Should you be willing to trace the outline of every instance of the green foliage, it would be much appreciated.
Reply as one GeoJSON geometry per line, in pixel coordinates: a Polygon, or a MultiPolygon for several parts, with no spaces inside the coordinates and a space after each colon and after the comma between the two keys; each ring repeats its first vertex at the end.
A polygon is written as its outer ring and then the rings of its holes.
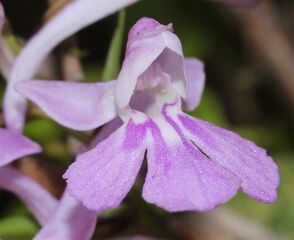
{"type": "Polygon", "coordinates": [[[96,82],[102,79],[103,70],[101,66],[94,64],[87,64],[83,66],[84,72],[86,77],[86,81],[91,82],[96,82]]]}
{"type": "Polygon", "coordinates": [[[38,227],[33,220],[28,217],[14,215],[16,216],[12,216],[4,218],[0,220],[0,235],[1,239],[6,240],[30,240],[38,230],[38,227]]]}
{"type": "Polygon", "coordinates": [[[60,139],[62,137],[62,133],[60,131],[60,127],[51,120],[47,118],[40,118],[35,120],[29,121],[27,122],[24,131],[25,135],[41,143],[46,143],[46,142],[60,139]]]}
{"type": "Polygon", "coordinates": [[[5,87],[3,83],[4,83],[4,80],[0,74],[0,106],[2,106],[3,102],[4,93],[5,89],[5,87]]]}
{"type": "Polygon", "coordinates": [[[121,55],[124,36],[124,34],[126,13],[124,10],[119,13],[118,18],[117,26],[112,38],[107,57],[106,62],[103,73],[102,78],[103,81],[112,80],[116,78],[120,67],[120,59],[121,55]]]}
{"type": "Polygon", "coordinates": [[[213,123],[219,125],[223,127],[227,126],[227,120],[225,111],[221,101],[214,91],[212,89],[206,88],[203,94],[203,96],[199,106],[192,112],[190,114],[193,116],[204,119],[213,123]]]}

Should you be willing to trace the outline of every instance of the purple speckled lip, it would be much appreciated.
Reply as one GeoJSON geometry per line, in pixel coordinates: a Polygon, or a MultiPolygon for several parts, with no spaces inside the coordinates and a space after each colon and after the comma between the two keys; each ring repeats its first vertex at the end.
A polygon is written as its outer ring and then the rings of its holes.
{"type": "Polygon", "coordinates": [[[214,164],[204,155],[199,151],[187,140],[173,121],[166,115],[164,124],[172,126],[177,137],[175,141],[171,146],[163,136],[161,132],[163,130],[154,122],[149,125],[153,138],[153,143],[147,147],[148,170],[143,191],[143,198],[148,202],[153,203],[160,207],[172,212],[191,210],[205,211],[210,210],[218,205],[227,201],[235,194],[240,185],[240,181],[234,175],[222,168],[214,164]]]}
{"type": "Polygon", "coordinates": [[[143,123],[134,123],[133,120],[130,120],[122,126],[107,138],[91,150],[80,155],[74,163],[69,168],[63,176],[67,180],[69,192],[83,203],[87,208],[101,212],[106,209],[117,207],[121,202],[129,191],[134,183],[145,155],[147,140],[147,125],[143,123]]]}

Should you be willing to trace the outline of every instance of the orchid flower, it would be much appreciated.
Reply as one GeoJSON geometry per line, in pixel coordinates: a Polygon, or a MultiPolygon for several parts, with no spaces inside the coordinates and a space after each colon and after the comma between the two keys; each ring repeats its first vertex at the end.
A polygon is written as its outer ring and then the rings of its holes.
{"type": "Polygon", "coordinates": [[[97,214],[87,209],[77,200],[69,195],[67,191],[65,191],[64,195],[60,202],[59,202],[47,191],[34,181],[16,170],[6,166],[10,162],[24,156],[40,152],[41,148],[35,143],[18,133],[5,129],[0,129],[0,188],[11,192],[17,195],[26,205],[37,219],[41,226],[44,226],[34,239],[40,239],[44,240],[55,239],[86,240],[90,239],[95,227],[97,214]]]}
{"type": "Polygon", "coordinates": [[[35,143],[21,135],[10,130],[0,128],[0,188],[11,192],[17,195],[28,207],[43,227],[34,239],[39,239],[46,240],[52,239],[89,240],[95,228],[97,214],[87,209],[77,200],[69,195],[67,190],[59,202],[37,183],[14,169],[4,166],[16,159],[31,154],[40,152],[41,148],[35,143]]]}
{"type": "Polygon", "coordinates": [[[36,182],[18,171],[12,168],[8,167],[0,167],[0,188],[13,193],[17,196],[23,201],[33,214],[41,225],[44,225],[49,219],[57,206],[57,200],[46,190],[42,187],[36,182]]]}
{"type": "Polygon", "coordinates": [[[150,18],[142,18],[132,28],[129,33],[125,58],[117,80],[104,83],[77,83],[46,81],[24,81],[16,85],[16,89],[26,97],[38,104],[44,111],[64,126],[79,130],[93,129],[119,116],[122,122],[118,124],[116,120],[111,122],[116,125],[111,129],[117,129],[94,148],[78,156],[76,161],[72,164],[64,175],[67,180],[69,192],[88,208],[98,212],[118,206],[125,197],[134,183],[147,150],[148,171],[143,189],[143,199],[171,212],[190,210],[206,211],[226,202],[234,196],[239,188],[253,198],[268,203],[276,201],[279,182],[278,168],[271,157],[267,156],[266,151],[236,134],[207,122],[185,114],[182,110],[193,110],[199,103],[204,86],[205,77],[203,64],[199,60],[183,57],[182,47],[179,38],[173,33],[171,24],[165,26],[150,18]]]}
{"type": "Polygon", "coordinates": [[[38,144],[23,136],[10,130],[0,128],[0,167],[4,166],[21,157],[41,152],[41,148],[38,144]]]}
{"type": "Polygon", "coordinates": [[[25,118],[26,104],[26,100],[21,95],[14,91],[13,86],[15,83],[23,80],[31,79],[38,69],[42,61],[51,50],[61,42],[72,34],[89,25],[139,0],[113,0],[109,1],[105,0],[76,0],[69,4],[58,14],[47,23],[26,45],[16,59],[11,72],[4,100],[4,115],[7,126],[9,129],[22,130],[25,118]]]}
{"type": "MultiPolygon", "coordinates": [[[[13,193],[24,202],[41,225],[44,225],[48,220],[57,206],[57,200],[47,191],[32,179],[28,177],[16,170],[7,166],[6,165],[19,158],[29,155],[41,152],[41,147],[36,143],[16,132],[6,129],[0,128],[0,189],[2,189],[13,193]]],[[[6,80],[11,67],[12,60],[12,56],[6,47],[0,35],[0,71],[6,80]]],[[[2,31],[2,27],[4,20],[4,12],[1,2],[0,5],[0,32],[2,31]]]]}
{"type": "Polygon", "coordinates": [[[70,196],[67,190],[65,190],[64,194],[58,205],[58,206],[55,212],[53,212],[49,220],[33,239],[36,240],[49,240],[53,239],[72,240],[90,240],[96,227],[97,213],[89,210],[83,206],[81,202],[70,196]]]}
{"type": "Polygon", "coordinates": [[[6,129],[0,129],[0,188],[11,192],[15,194],[23,201],[43,227],[34,239],[40,239],[44,240],[55,239],[86,240],[90,239],[95,227],[97,214],[87,209],[77,200],[69,195],[67,190],[59,203],[48,191],[47,191],[37,183],[28,177],[19,172],[18,171],[4,165],[18,158],[41,151],[40,147],[28,139],[19,134],[6,129]]]}

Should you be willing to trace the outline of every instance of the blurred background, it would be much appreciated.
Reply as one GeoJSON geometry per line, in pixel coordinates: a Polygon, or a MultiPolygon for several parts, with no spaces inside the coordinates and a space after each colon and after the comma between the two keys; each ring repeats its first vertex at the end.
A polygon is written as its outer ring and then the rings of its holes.
{"type": "MultiPolygon", "coordinates": [[[[278,201],[270,205],[260,203],[240,193],[228,203],[209,213],[192,213],[170,214],[143,202],[140,194],[141,184],[140,179],[122,206],[103,215],[97,227],[94,239],[131,235],[143,235],[163,239],[257,239],[294,239],[294,67],[294,0],[263,1],[255,6],[244,6],[220,3],[220,1],[162,0],[142,0],[122,13],[113,15],[83,30],[63,43],[55,49],[40,70],[39,77],[46,79],[61,79],[77,81],[97,81],[108,80],[116,76],[123,55],[128,29],[142,16],[152,17],[165,24],[172,23],[176,33],[182,41],[185,55],[199,58],[205,62],[207,78],[206,87],[201,105],[191,114],[232,130],[266,148],[280,167],[281,182],[278,201]]],[[[52,121],[36,107],[32,105],[29,112],[25,132],[31,138],[41,143],[44,148],[44,154],[33,158],[26,158],[16,162],[15,166],[36,179],[56,196],[60,196],[64,187],[61,175],[73,159],[79,142],[88,142],[90,133],[82,134],[63,128],[52,121]]],[[[4,29],[5,40],[16,56],[27,40],[35,33],[70,0],[24,0],[20,1],[2,0],[7,16],[7,22],[4,29]]],[[[1,191],[0,196],[0,238],[6,240],[31,239],[39,227],[22,203],[11,194],[1,191]]],[[[0,82],[1,98],[5,87],[5,81],[0,82]]],[[[4,123],[0,116],[0,124],[4,123]]]]}

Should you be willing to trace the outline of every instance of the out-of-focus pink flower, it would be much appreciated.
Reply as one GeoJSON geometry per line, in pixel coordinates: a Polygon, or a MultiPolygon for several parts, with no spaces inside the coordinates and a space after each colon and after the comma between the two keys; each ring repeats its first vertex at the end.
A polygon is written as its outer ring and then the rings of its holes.
{"type": "Polygon", "coordinates": [[[81,202],[69,195],[68,191],[65,190],[64,194],[58,205],[56,209],[52,214],[49,220],[34,238],[34,240],[50,240],[54,239],[71,240],[89,240],[92,236],[95,229],[97,217],[97,213],[90,210],[83,206],[81,202]]]}
{"type": "MultiPolygon", "coordinates": [[[[11,162],[25,156],[41,152],[41,146],[22,135],[8,129],[0,128],[0,189],[12,192],[13,193],[24,202],[41,225],[45,224],[51,216],[57,206],[57,200],[47,191],[32,179],[28,177],[16,170],[7,166],[11,162]]],[[[12,60],[11,55],[3,41],[0,35],[0,71],[6,80],[11,67],[12,60]]],[[[2,31],[2,27],[4,20],[4,10],[0,2],[0,32],[2,31]]]]}
{"type": "Polygon", "coordinates": [[[100,211],[118,206],[133,185],[147,150],[148,170],[143,190],[143,198],[148,202],[172,212],[190,210],[207,211],[227,201],[234,196],[239,188],[252,197],[263,202],[272,202],[276,200],[279,181],[278,169],[271,157],[267,156],[266,151],[236,134],[199,119],[188,116],[182,110],[192,110],[198,105],[203,90],[205,77],[203,64],[197,59],[184,59],[181,43],[177,36],[173,33],[171,25],[165,26],[150,18],[142,18],[130,30],[125,58],[117,81],[93,84],[39,81],[25,81],[17,85],[17,90],[35,102],[60,124],[80,130],[92,129],[119,116],[122,122],[112,121],[109,129],[117,129],[108,137],[91,150],[80,155],[63,176],[67,179],[69,192],[90,209],[100,211]]]}
{"type": "Polygon", "coordinates": [[[0,129],[0,188],[11,192],[18,196],[25,204],[43,227],[34,239],[40,239],[44,240],[55,239],[86,240],[90,239],[95,228],[97,213],[89,210],[82,205],[79,201],[69,195],[66,190],[60,202],[59,202],[47,191],[37,183],[23,174],[5,165],[18,158],[41,151],[40,147],[35,143],[21,135],[10,130],[4,129],[0,129]]]}
{"type": "Polygon", "coordinates": [[[33,142],[27,138],[19,134],[12,131],[6,129],[0,128],[0,167],[1,167],[21,157],[41,152],[41,148],[38,144],[33,142]]]}
{"type": "Polygon", "coordinates": [[[13,193],[17,196],[23,201],[33,214],[41,225],[45,224],[51,216],[57,206],[58,201],[47,191],[32,179],[26,176],[18,171],[6,166],[4,167],[0,167],[0,188],[9,191],[13,193]]]}
{"type": "MultiPolygon", "coordinates": [[[[38,34],[34,36],[26,46],[18,57],[12,70],[5,96],[5,118],[7,127],[13,130],[22,130],[24,122],[24,118],[26,107],[26,100],[13,90],[13,83],[23,80],[30,79],[34,75],[45,56],[59,43],[72,34],[84,27],[107,16],[116,11],[128,5],[136,2],[138,0],[115,0],[108,2],[101,0],[77,0],[70,4],[47,24],[38,34]]],[[[85,240],[90,239],[95,227],[97,217],[97,213],[89,210],[84,207],[81,202],[72,197],[65,191],[64,195],[55,210],[50,212],[50,219],[48,215],[46,224],[35,237],[34,239],[56,239],[85,240]]],[[[11,133],[13,131],[4,130],[11,133]]],[[[15,145],[10,148],[14,149],[15,145]]],[[[11,159],[10,157],[6,162],[11,159]]]]}
{"type": "Polygon", "coordinates": [[[29,155],[40,152],[41,148],[35,143],[20,134],[10,130],[0,128],[0,188],[11,192],[17,195],[26,205],[39,222],[41,226],[44,226],[34,239],[40,239],[44,240],[49,239],[87,240],[91,238],[96,224],[97,213],[87,209],[77,200],[69,195],[66,190],[60,202],[59,202],[37,183],[28,177],[10,167],[4,166],[17,159],[29,155]]]}
{"type": "Polygon", "coordinates": [[[57,205],[57,200],[51,196],[48,192],[37,183],[28,177],[13,169],[6,166],[4,166],[19,158],[36,153],[40,152],[41,148],[35,143],[23,136],[19,134],[9,130],[0,128],[0,188],[11,192],[15,194],[24,202],[34,215],[41,225],[46,223],[49,218],[57,205]]]}

